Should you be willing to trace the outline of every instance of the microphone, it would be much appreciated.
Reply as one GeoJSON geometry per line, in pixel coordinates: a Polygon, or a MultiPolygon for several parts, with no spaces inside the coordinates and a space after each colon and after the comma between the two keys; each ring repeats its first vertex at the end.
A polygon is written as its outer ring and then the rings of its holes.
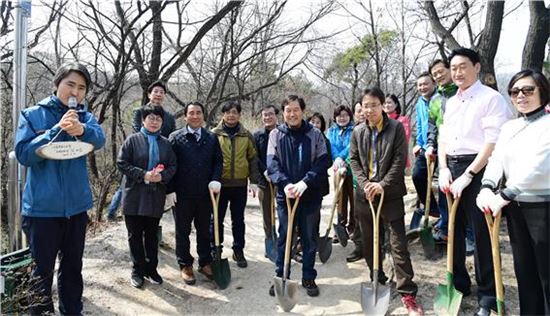
{"type": "Polygon", "coordinates": [[[69,97],[68,102],[68,108],[71,109],[75,109],[76,111],[77,106],[78,106],[76,97],[69,97]]]}

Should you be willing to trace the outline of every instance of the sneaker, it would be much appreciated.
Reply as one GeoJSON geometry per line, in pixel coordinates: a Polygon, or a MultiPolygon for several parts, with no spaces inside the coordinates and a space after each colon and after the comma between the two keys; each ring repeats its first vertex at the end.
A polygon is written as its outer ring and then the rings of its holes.
{"type": "Polygon", "coordinates": [[[137,274],[132,274],[131,279],[131,285],[136,288],[142,288],[144,283],[144,278],[141,276],[137,274]]]}
{"type": "Polygon", "coordinates": [[[307,295],[313,297],[318,296],[319,294],[319,289],[315,282],[315,280],[308,280],[302,279],[302,285],[307,291],[307,295]]]}
{"type": "Polygon", "coordinates": [[[332,239],[332,243],[334,244],[338,244],[339,242],[338,236],[336,235],[334,235],[332,239]]]}
{"type": "Polygon", "coordinates": [[[181,270],[181,276],[184,282],[188,285],[194,285],[196,282],[196,280],[194,275],[192,266],[184,266],[181,270]]]}
{"type": "Polygon", "coordinates": [[[434,230],[433,236],[435,243],[440,244],[446,244],[448,239],[447,235],[444,234],[442,230],[436,230],[435,232],[434,230]]]}
{"type": "Polygon", "coordinates": [[[423,310],[421,306],[417,304],[415,296],[411,294],[404,294],[401,299],[402,302],[404,306],[407,310],[408,315],[411,316],[419,316],[424,314],[423,310]]]}
{"type": "Polygon", "coordinates": [[[360,249],[356,247],[354,251],[349,254],[346,258],[346,261],[352,263],[350,262],[355,262],[363,258],[362,254],[360,249]]]}
{"type": "Polygon", "coordinates": [[[208,278],[209,280],[213,280],[213,273],[212,268],[210,264],[208,264],[202,267],[199,267],[198,272],[202,274],[208,278]]]}
{"type": "Polygon", "coordinates": [[[475,248],[475,243],[466,238],[466,256],[472,256],[474,254],[475,248]]]}
{"type": "Polygon", "coordinates": [[[244,254],[242,250],[234,250],[233,253],[233,260],[236,261],[238,267],[242,268],[246,268],[247,266],[247,261],[244,256],[244,254]]]}
{"type": "Polygon", "coordinates": [[[292,258],[295,261],[299,263],[303,263],[303,256],[301,252],[296,252],[292,258]]]}
{"type": "Polygon", "coordinates": [[[274,285],[271,285],[269,289],[269,295],[273,297],[275,296],[275,294],[274,285]]]}
{"type": "Polygon", "coordinates": [[[163,283],[163,280],[156,270],[148,274],[144,277],[153,284],[155,284],[159,285],[163,283]]]}

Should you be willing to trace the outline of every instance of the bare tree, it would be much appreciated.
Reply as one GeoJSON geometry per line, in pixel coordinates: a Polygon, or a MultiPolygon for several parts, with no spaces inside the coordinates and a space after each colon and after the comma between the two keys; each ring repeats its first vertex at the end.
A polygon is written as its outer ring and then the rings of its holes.
{"type": "Polygon", "coordinates": [[[547,44],[550,34],[550,5],[545,7],[544,1],[529,1],[530,23],[523,51],[522,62],[522,69],[532,68],[533,69],[542,70],[547,44]]]}

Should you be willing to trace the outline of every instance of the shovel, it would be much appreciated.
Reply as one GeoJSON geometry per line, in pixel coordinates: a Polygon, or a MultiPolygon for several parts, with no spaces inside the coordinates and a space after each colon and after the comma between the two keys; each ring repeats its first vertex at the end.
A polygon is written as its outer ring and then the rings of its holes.
{"type": "Polygon", "coordinates": [[[295,199],[294,204],[291,208],[291,200],[287,197],[286,199],[288,215],[288,221],[286,239],[284,259],[283,277],[274,277],[274,286],[275,294],[278,300],[279,304],[285,312],[289,312],[296,304],[296,300],[297,282],[288,279],[290,260],[290,251],[292,240],[295,213],[299,202],[299,197],[295,199]]]}
{"type": "Polygon", "coordinates": [[[267,256],[269,260],[275,263],[277,258],[277,247],[276,249],[277,241],[277,237],[275,219],[275,192],[273,184],[270,182],[268,182],[271,194],[271,201],[270,205],[271,211],[271,238],[265,240],[265,249],[267,256]]]}
{"type": "Polygon", "coordinates": [[[219,232],[218,215],[219,193],[215,193],[210,190],[210,195],[213,207],[214,228],[215,253],[212,264],[213,278],[220,289],[224,289],[227,288],[231,280],[231,273],[228,262],[227,258],[221,259],[221,248],[219,238],[219,232]]]}
{"type": "Polygon", "coordinates": [[[339,176],[337,172],[335,180],[335,186],[337,183],[337,187],[335,189],[335,197],[333,201],[330,219],[325,235],[319,238],[319,247],[318,249],[320,261],[324,264],[330,258],[332,251],[332,238],[329,236],[332,225],[334,215],[339,198],[342,185],[344,181],[344,178],[339,176]]]}
{"type": "Polygon", "coordinates": [[[504,295],[501,273],[501,262],[499,244],[499,232],[500,228],[501,212],[495,217],[494,222],[490,211],[485,213],[485,217],[489,231],[491,242],[492,253],[494,270],[495,284],[496,289],[497,311],[497,315],[501,316],[505,314],[504,295]]]}
{"type": "Polygon", "coordinates": [[[447,280],[447,285],[441,284],[438,285],[437,290],[436,297],[434,301],[434,310],[437,315],[458,315],[462,298],[462,293],[457,290],[454,286],[453,279],[454,279],[453,272],[453,253],[454,241],[455,219],[460,198],[453,201],[450,193],[448,191],[446,194],[448,204],[451,208],[449,216],[448,229],[447,254],[447,272],[446,276],[447,280]]]}
{"type": "Polygon", "coordinates": [[[429,222],[429,215],[431,203],[432,189],[432,183],[434,168],[434,162],[428,158],[427,165],[427,191],[425,207],[424,220],[423,226],[419,233],[421,244],[423,248],[425,258],[430,260],[434,260],[436,256],[435,245],[435,241],[432,234],[432,228],[429,222]]]}
{"type": "Polygon", "coordinates": [[[373,219],[373,277],[370,285],[365,282],[361,283],[361,303],[363,311],[365,315],[385,315],[389,308],[390,296],[390,287],[378,283],[379,251],[379,226],[381,210],[384,198],[384,194],[382,192],[376,213],[375,215],[374,207],[371,200],[369,200],[370,207],[373,219]]]}
{"type": "MultiPolygon", "coordinates": [[[[337,224],[333,224],[334,229],[337,236],[339,240],[339,242],[342,247],[346,247],[348,243],[349,236],[345,227],[339,222],[337,224]]],[[[342,208],[342,186],[346,176],[347,169],[342,168],[337,171],[337,175],[342,179],[339,185],[335,190],[336,197],[338,201],[338,205],[342,208]]],[[[338,182],[338,177],[335,177],[335,187],[338,182]]]]}

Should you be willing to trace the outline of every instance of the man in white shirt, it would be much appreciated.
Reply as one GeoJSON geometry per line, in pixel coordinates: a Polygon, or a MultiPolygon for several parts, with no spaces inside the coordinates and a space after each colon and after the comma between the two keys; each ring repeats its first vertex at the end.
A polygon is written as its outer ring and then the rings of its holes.
{"type": "Polygon", "coordinates": [[[502,124],[511,118],[512,114],[505,100],[500,93],[482,84],[478,79],[480,68],[480,57],[474,50],[463,48],[459,48],[452,51],[449,57],[453,82],[458,86],[458,92],[447,101],[440,138],[439,159],[440,163],[439,184],[442,191],[451,193],[455,199],[460,198],[455,221],[454,270],[454,286],[466,296],[470,294],[471,281],[465,266],[465,229],[467,219],[474,231],[476,247],[474,256],[479,310],[475,315],[489,315],[491,309],[496,309],[495,288],[490,239],[483,215],[477,208],[475,199],[480,190],[482,176],[489,157],[493,151],[502,124]]]}

